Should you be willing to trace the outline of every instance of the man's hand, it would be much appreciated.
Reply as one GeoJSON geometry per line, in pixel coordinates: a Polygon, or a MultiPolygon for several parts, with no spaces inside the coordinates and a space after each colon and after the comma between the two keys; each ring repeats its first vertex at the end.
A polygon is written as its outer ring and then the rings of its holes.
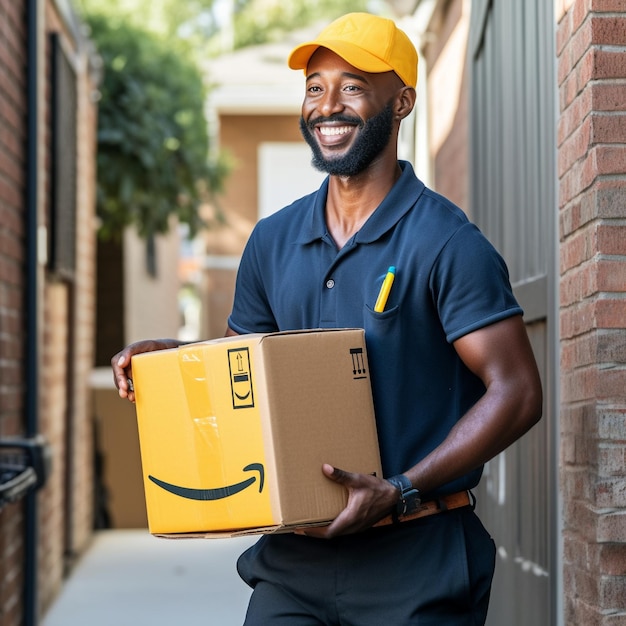
{"type": "Polygon", "coordinates": [[[132,383],[132,375],[131,360],[134,355],[152,351],[178,347],[182,342],[172,339],[161,339],[157,340],[147,340],[141,341],[131,344],[113,356],[111,360],[114,382],[121,398],[127,398],[130,402],[135,402],[135,395],[132,383]]]}
{"type": "Polygon", "coordinates": [[[386,480],[374,476],[348,472],[324,463],[322,470],[326,477],[345,487],[348,493],[348,501],[345,508],[330,525],[323,527],[316,527],[297,530],[297,533],[312,537],[329,539],[340,535],[356,533],[368,529],[390,512],[397,502],[399,497],[398,490],[386,480]]]}

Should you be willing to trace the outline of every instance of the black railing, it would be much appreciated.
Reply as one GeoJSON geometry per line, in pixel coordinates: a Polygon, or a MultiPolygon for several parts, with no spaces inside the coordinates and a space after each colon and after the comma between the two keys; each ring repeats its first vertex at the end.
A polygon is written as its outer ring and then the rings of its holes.
{"type": "Polygon", "coordinates": [[[50,447],[42,436],[31,438],[22,438],[12,437],[0,439],[0,510],[7,504],[18,501],[30,492],[38,489],[44,485],[50,472],[51,462],[50,447]]]}

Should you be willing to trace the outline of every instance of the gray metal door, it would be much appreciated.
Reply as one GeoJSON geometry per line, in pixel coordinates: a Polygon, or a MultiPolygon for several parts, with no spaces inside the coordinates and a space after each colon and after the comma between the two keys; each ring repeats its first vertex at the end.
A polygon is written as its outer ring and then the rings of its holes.
{"type": "Polygon", "coordinates": [[[542,0],[473,0],[470,39],[471,71],[471,203],[473,219],[504,256],[508,264],[515,293],[525,311],[525,320],[541,372],[545,397],[543,421],[515,445],[488,464],[478,493],[479,513],[493,535],[498,548],[497,567],[488,622],[491,626],[545,626],[557,624],[560,570],[558,554],[557,421],[556,250],[556,91],[553,3],[542,0]]]}

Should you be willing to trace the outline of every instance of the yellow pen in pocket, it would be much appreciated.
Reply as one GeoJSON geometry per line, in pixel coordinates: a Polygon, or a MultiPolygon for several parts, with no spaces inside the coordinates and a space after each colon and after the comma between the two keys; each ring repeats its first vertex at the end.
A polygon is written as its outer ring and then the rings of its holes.
{"type": "Polygon", "coordinates": [[[389,295],[395,276],[395,266],[390,266],[384,279],[374,307],[374,311],[379,313],[384,311],[386,306],[389,295]]]}

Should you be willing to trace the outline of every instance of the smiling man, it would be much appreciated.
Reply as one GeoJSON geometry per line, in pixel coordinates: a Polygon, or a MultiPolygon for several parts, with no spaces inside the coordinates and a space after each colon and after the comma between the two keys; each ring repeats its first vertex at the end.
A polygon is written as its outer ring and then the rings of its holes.
{"type": "MultiPolygon", "coordinates": [[[[483,464],[523,435],[540,418],[542,401],[540,381],[518,303],[514,300],[504,260],[458,207],[423,185],[409,163],[397,159],[398,128],[414,107],[418,55],[408,37],[390,20],[359,12],[337,19],[314,40],[297,47],[289,58],[290,68],[305,71],[306,87],[300,128],[313,153],[313,165],[329,174],[319,190],[259,222],[249,240],[240,265],[233,308],[228,321],[228,335],[306,328],[361,327],[365,330],[384,478],[350,473],[326,464],[319,470],[348,490],[348,505],[329,526],[291,534],[265,536],[238,559],[238,571],[253,589],[246,626],[383,625],[476,626],[485,622],[495,558],[494,543],[475,514],[470,490],[479,483],[483,464]],[[395,275],[383,311],[374,304],[390,267],[395,275]]],[[[135,397],[128,384],[132,354],[177,345],[173,340],[154,340],[131,345],[111,359],[121,397],[135,397]]]]}

